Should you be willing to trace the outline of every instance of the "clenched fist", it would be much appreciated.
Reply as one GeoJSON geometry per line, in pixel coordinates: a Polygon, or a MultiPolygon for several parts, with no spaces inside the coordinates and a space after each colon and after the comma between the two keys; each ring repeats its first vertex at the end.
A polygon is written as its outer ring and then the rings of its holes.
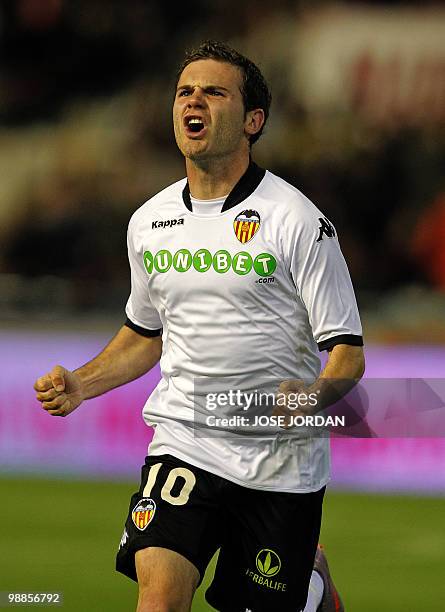
{"type": "Polygon", "coordinates": [[[77,374],[66,369],[62,366],[58,365],[53,368],[49,373],[37,379],[34,385],[37,400],[40,401],[43,409],[53,416],[66,416],[78,407],[84,399],[82,391],[82,384],[80,378],[77,374]]]}

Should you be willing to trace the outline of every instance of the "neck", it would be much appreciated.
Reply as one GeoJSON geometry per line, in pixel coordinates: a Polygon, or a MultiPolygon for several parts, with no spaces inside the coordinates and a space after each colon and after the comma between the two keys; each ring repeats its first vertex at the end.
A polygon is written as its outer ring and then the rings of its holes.
{"type": "Polygon", "coordinates": [[[222,197],[228,194],[233,188],[246,171],[249,165],[249,155],[244,155],[237,159],[231,159],[229,163],[219,159],[202,163],[186,158],[186,168],[188,181],[191,194],[194,198],[204,200],[222,197]]]}

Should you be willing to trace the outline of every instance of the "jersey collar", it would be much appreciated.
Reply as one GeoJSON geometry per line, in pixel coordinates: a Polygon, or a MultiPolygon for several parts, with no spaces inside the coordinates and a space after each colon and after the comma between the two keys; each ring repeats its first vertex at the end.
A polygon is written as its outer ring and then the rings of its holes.
{"type": "MultiPolygon", "coordinates": [[[[264,177],[266,170],[260,167],[251,160],[250,163],[244,175],[242,176],[229,194],[220,212],[224,212],[232,208],[244,200],[252,194],[258,186],[264,177]]],[[[190,198],[190,191],[188,181],[183,190],[182,195],[184,203],[188,210],[192,212],[192,204],[190,198]]]]}

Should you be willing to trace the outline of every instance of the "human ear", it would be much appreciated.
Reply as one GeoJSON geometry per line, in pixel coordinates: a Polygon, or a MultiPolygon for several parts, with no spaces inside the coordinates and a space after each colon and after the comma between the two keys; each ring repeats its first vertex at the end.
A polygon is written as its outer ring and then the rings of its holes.
{"type": "Polygon", "coordinates": [[[259,132],[263,126],[265,121],[265,114],[262,108],[252,110],[246,113],[245,126],[245,132],[249,137],[259,132]]]}

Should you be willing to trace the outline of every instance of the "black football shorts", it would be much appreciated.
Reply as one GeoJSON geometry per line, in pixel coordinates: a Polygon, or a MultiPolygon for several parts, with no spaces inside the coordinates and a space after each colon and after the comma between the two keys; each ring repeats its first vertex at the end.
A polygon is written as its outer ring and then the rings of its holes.
{"type": "Polygon", "coordinates": [[[152,546],[162,547],[178,552],[196,566],[202,580],[207,566],[216,551],[220,549],[214,578],[206,593],[208,603],[221,612],[268,611],[275,610],[297,612],[305,607],[309,583],[319,536],[324,488],[312,493],[285,493],[264,491],[243,487],[168,455],[148,456],[143,467],[140,490],[132,496],[129,511],[116,562],[116,569],[136,581],[135,554],[137,550],[152,546]]]}

